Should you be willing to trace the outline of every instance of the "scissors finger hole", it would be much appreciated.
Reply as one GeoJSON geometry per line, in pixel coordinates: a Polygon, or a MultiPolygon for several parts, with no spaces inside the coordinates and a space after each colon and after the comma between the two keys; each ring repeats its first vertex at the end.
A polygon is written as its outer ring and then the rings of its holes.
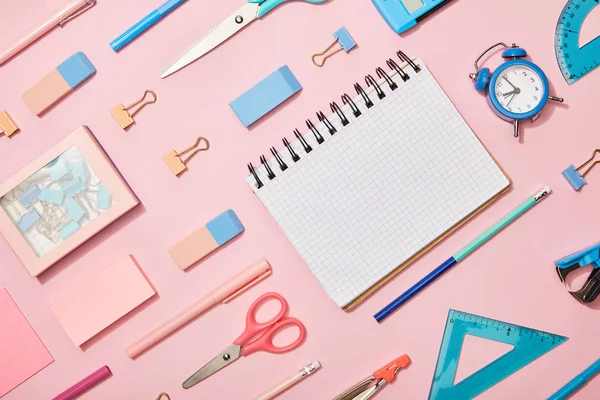
{"type": "Polygon", "coordinates": [[[275,331],[271,337],[271,343],[274,347],[279,348],[285,348],[295,343],[299,338],[302,334],[299,326],[291,324],[287,324],[281,326],[275,331]]]}
{"type": "Polygon", "coordinates": [[[271,322],[278,320],[281,316],[281,313],[285,306],[281,301],[281,300],[275,297],[265,297],[261,302],[257,304],[253,311],[253,315],[255,322],[262,325],[271,322]]]}

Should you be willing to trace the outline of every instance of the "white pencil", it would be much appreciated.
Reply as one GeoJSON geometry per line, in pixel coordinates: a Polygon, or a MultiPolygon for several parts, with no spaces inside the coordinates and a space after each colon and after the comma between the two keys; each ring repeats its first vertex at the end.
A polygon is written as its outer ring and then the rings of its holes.
{"type": "Polygon", "coordinates": [[[300,371],[289,378],[281,382],[271,389],[263,394],[253,400],[268,400],[273,399],[299,382],[310,375],[321,367],[321,365],[317,360],[311,364],[305,367],[300,371]]]}

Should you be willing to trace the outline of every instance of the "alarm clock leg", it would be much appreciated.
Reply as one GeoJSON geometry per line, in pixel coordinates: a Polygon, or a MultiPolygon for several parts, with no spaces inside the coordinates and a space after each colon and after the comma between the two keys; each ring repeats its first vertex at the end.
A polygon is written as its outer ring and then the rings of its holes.
{"type": "Polygon", "coordinates": [[[519,122],[518,120],[514,120],[514,137],[518,137],[519,135],[519,122]]]}
{"type": "Polygon", "coordinates": [[[552,96],[548,96],[548,99],[551,100],[558,102],[562,102],[561,103],[565,100],[563,98],[552,96]]]}

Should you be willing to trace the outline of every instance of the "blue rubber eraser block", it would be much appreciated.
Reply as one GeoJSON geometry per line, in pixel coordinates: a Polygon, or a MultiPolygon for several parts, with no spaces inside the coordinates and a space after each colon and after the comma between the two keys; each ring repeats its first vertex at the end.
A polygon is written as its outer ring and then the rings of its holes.
{"type": "Polygon", "coordinates": [[[566,179],[572,187],[576,191],[580,189],[583,185],[587,183],[585,179],[576,169],[573,165],[571,165],[561,173],[566,179]]]}
{"type": "Polygon", "coordinates": [[[78,52],[69,58],[57,67],[58,72],[72,89],[76,88],[78,86],[93,75],[96,71],[94,66],[83,52],[78,52]]]}
{"type": "Polygon", "coordinates": [[[268,113],[290,97],[302,89],[302,87],[287,65],[274,72],[229,104],[244,126],[247,127],[268,113]]]}
{"type": "Polygon", "coordinates": [[[206,226],[218,245],[220,246],[227,242],[244,231],[244,227],[234,211],[230,209],[224,212],[206,224],[206,226]]]}
{"type": "Polygon", "coordinates": [[[351,36],[345,27],[343,27],[334,33],[334,36],[345,51],[345,52],[349,52],[350,50],[356,46],[356,43],[351,36]]]}

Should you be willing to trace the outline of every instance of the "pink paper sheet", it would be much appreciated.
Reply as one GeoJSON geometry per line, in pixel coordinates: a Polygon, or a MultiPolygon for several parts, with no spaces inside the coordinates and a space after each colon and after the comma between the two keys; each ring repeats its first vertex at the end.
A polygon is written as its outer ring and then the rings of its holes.
{"type": "Polygon", "coordinates": [[[78,347],[153,296],[156,292],[144,274],[133,256],[129,255],[119,261],[91,282],[53,306],[52,311],[70,338],[78,347]]]}
{"type": "Polygon", "coordinates": [[[0,292],[0,398],[6,394],[54,361],[52,356],[39,338],[6,289],[2,288],[0,292]]]}

